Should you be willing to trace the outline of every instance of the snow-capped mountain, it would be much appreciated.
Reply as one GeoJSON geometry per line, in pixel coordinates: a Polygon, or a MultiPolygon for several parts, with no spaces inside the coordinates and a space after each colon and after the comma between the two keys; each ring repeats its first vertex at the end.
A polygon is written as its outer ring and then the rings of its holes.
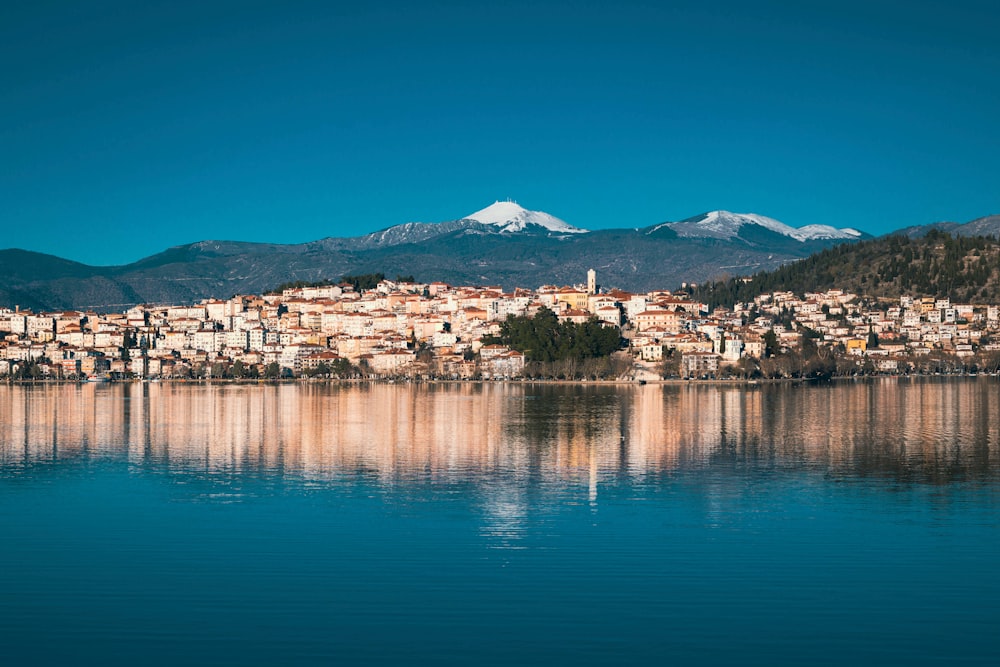
{"type": "MultiPolygon", "coordinates": [[[[413,222],[397,225],[359,237],[344,239],[331,239],[325,242],[335,248],[361,250],[423,243],[434,239],[457,235],[501,235],[509,238],[523,235],[538,236],[567,240],[595,233],[572,225],[545,212],[528,210],[511,200],[496,202],[478,211],[454,220],[433,223],[413,222]]],[[[837,242],[865,238],[866,234],[850,228],[840,229],[825,225],[811,225],[795,228],[769,217],[755,214],[743,214],[717,210],[677,222],[668,222],[643,229],[644,235],[661,237],[665,234],[675,238],[709,238],[751,245],[758,248],[780,243],[780,238],[761,236],[760,232],[776,234],[796,244],[810,242],[837,242]]]]}
{"type": "Polygon", "coordinates": [[[862,233],[852,228],[839,229],[828,225],[808,225],[798,228],[792,227],[772,218],[755,214],[743,214],[720,210],[713,211],[678,222],[663,223],[651,229],[649,234],[665,227],[673,230],[679,237],[731,239],[738,237],[742,228],[747,225],[755,225],[787,237],[803,242],[817,240],[848,240],[861,238],[862,233]]]}
{"type": "Polygon", "coordinates": [[[543,228],[551,232],[572,234],[588,232],[588,230],[575,227],[547,213],[539,211],[529,211],[512,201],[496,201],[495,203],[481,210],[466,216],[462,219],[474,220],[481,223],[498,227],[504,232],[518,232],[527,230],[533,225],[543,228]]]}
{"type": "Polygon", "coordinates": [[[359,237],[337,240],[340,246],[356,249],[366,249],[424,242],[434,238],[458,232],[469,234],[500,234],[533,233],[560,238],[567,238],[563,235],[587,233],[587,230],[575,227],[556,217],[542,211],[530,211],[511,201],[498,201],[484,209],[458,219],[442,222],[410,222],[397,225],[359,237]]]}

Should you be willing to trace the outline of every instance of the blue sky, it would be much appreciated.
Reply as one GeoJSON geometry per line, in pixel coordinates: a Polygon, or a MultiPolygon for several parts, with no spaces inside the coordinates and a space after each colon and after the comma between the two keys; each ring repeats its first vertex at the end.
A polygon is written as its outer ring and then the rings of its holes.
{"type": "Polygon", "coordinates": [[[549,2],[396,2],[339,4],[335,2],[98,2],[4,3],[0,11],[0,247],[20,247],[96,264],[126,263],[177,244],[209,239],[291,242],[362,234],[402,222],[451,220],[508,197],[587,229],[644,226],[720,208],[765,214],[795,226],[816,223],[855,227],[877,234],[907,225],[1000,213],[1000,10],[995,2],[549,2]]]}

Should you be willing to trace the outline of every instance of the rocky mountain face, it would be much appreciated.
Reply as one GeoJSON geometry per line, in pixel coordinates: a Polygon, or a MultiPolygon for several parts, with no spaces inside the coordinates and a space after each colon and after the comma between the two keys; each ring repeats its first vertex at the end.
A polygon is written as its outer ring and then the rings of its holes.
{"type": "Polygon", "coordinates": [[[674,289],[682,284],[775,268],[832,245],[867,237],[859,231],[814,225],[797,229],[763,216],[716,211],[685,220],[635,229],[583,230],[541,211],[529,211],[510,201],[497,203],[457,220],[439,223],[407,223],[359,237],[323,239],[309,243],[288,245],[216,241],[205,241],[174,247],[126,266],[94,267],[42,254],[18,250],[0,250],[0,306],[49,310],[68,309],[122,310],[137,303],[190,303],[207,297],[224,298],[240,293],[259,293],[282,283],[296,280],[315,281],[356,273],[412,274],[419,280],[467,284],[536,287],[543,284],[575,284],[584,281],[587,269],[596,268],[601,285],[631,290],[674,289]]]}

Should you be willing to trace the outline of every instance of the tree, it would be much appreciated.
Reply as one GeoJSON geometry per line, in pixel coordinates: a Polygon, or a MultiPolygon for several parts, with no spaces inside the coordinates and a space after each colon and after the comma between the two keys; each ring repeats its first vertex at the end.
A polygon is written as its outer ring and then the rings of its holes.
{"type": "Polygon", "coordinates": [[[868,336],[867,345],[868,348],[879,348],[879,338],[877,334],[871,326],[868,336]]]}
{"type": "Polygon", "coordinates": [[[802,355],[806,360],[816,356],[818,353],[818,349],[817,340],[820,336],[816,332],[810,329],[804,329],[803,335],[801,341],[801,349],[802,355]]]}
{"type": "Polygon", "coordinates": [[[764,358],[770,358],[777,355],[780,351],[777,335],[772,328],[763,334],[762,339],[764,343],[764,358]]]}
{"type": "Polygon", "coordinates": [[[381,281],[385,280],[385,274],[380,272],[374,273],[354,275],[346,275],[342,277],[341,281],[352,285],[355,291],[359,292],[366,290],[374,289],[381,281]]]}
{"type": "Polygon", "coordinates": [[[40,379],[43,375],[38,360],[31,359],[19,364],[12,374],[13,379],[28,380],[35,380],[40,379]]]}
{"type": "Polygon", "coordinates": [[[280,377],[281,373],[281,366],[276,362],[271,362],[265,367],[264,376],[267,379],[276,379],[280,377]]]}
{"type": "Polygon", "coordinates": [[[660,376],[664,379],[676,377],[680,377],[680,369],[681,355],[673,349],[666,349],[664,353],[663,359],[660,364],[658,369],[660,376]]]}
{"type": "Polygon", "coordinates": [[[329,370],[332,375],[341,378],[351,377],[358,374],[358,369],[350,363],[349,359],[339,358],[333,361],[329,366],[329,370]]]}
{"type": "Polygon", "coordinates": [[[734,369],[739,375],[741,377],[745,379],[752,379],[760,376],[761,374],[760,369],[757,363],[753,358],[744,356],[735,364],[734,369]]]}
{"type": "Polygon", "coordinates": [[[120,354],[120,360],[127,362],[131,359],[130,349],[136,346],[136,338],[131,329],[126,329],[123,335],[123,341],[120,354]]]}

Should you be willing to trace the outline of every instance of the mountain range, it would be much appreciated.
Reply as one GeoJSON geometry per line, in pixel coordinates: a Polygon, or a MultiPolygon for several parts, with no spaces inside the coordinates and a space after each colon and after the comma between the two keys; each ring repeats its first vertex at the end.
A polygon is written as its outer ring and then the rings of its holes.
{"type": "MultiPolygon", "coordinates": [[[[714,211],[680,221],[617,229],[583,230],[547,213],[528,210],[511,201],[499,201],[481,210],[452,221],[433,223],[406,223],[358,237],[325,239],[299,244],[277,244],[211,240],[176,246],[128,265],[107,267],[91,266],[56,257],[17,249],[0,250],[0,306],[46,310],[69,309],[121,310],[137,303],[188,303],[211,297],[226,298],[237,293],[259,293],[291,280],[320,281],[354,273],[412,274],[419,280],[467,284],[536,287],[543,284],[573,284],[581,282],[590,268],[595,268],[601,285],[632,290],[675,289],[683,282],[699,282],[727,275],[745,275],[780,266],[833,245],[872,237],[855,229],[813,225],[795,228],[761,215],[714,211]]],[[[1000,233],[1000,216],[967,223],[975,228],[1000,233]]]]}

